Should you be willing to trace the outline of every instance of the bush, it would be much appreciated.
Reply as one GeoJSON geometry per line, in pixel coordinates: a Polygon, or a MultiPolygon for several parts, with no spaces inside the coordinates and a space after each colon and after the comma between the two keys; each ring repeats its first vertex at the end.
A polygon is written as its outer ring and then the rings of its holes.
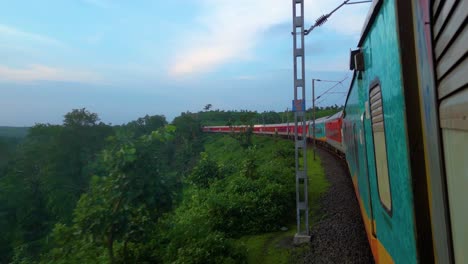
{"type": "Polygon", "coordinates": [[[292,209],[294,205],[294,194],[289,186],[278,183],[262,178],[256,180],[241,176],[236,176],[231,179],[225,188],[221,187],[217,190],[213,190],[207,198],[208,205],[210,214],[210,218],[216,230],[223,231],[231,237],[238,237],[242,235],[275,230],[287,224],[292,209]]]}
{"type": "Polygon", "coordinates": [[[163,258],[165,263],[241,263],[245,262],[245,250],[234,244],[232,240],[226,237],[224,233],[214,230],[212,220],[209,213],[210,210],[206,203],[207,190],[194,190],[187,193],[188,199],[172,214],[167,216],[162,222],[161,227],[163,236],[160,241],[160,248],[165,248],[165,252],[163,258]]]}
{"type": "Polygon", "coordinates": [[[220,178],[221,178],[220,169],[216,161],[211,159],[206,152],[201,152],[201,159],[187,179],[189,183],[199,188],[207,188],[211,183],[220,178]]]}

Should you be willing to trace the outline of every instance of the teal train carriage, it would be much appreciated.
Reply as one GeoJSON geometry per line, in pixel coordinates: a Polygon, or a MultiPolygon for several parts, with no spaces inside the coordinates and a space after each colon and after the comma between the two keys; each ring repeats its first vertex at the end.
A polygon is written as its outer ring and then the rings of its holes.
{"type": "MultiPolygon", "coordinates": [[[[328,117],[323,117],[315,120],[315,138],[317,141],[318,142],[326,142],[326,138],[325,123],[328,117]]],[[[313,130],[314,122],[310,121],[306,121],[308,122],[308,136],[309,138],[313,138],[314,137],[313,130]]]]}
{"type": "Polygon", "coordinates": [[[468,1],[392,0],[374,0],[356,51],[351,52],[350,66],[354,74],[343,115],[343,139],[346,158],[361,209],[366,230],[373,254],[377,263],[468,263],[468,205],[467,201],[468,181],[468,60],[467,56],[468,32],[466,25],[468,13],[468,1]]]}

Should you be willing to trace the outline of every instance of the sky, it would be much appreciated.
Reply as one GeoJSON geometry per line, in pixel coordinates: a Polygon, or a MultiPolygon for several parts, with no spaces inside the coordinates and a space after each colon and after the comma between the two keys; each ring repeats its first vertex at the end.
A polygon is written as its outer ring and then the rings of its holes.
{"type": "MultiPolygon", "coordinates": [[[[149,0],[130,1],[126,0],[0,0],[0,126],[29,126],[39,123],[61,124],[64,115],[73,109],[85,108],[98,114],[104,123],[122,124],[146,115],[164,114],[169,121],[186,111],[194,112],[202,110],[206,104],[212,104],[214,109],[231,110],[282,111],[291,106],[293,94],[292,17],[291,0],[173,0],[169,1],[149,0]]],[[[346,80],[317,102],[321,106],[344,103],[352,74],[348,69],[350,50],[356,47],[370,3],[355,5],[348,5],[337,11],[325,24],[308,35],[305,42],[306,66],[307,107],[310,107],[311,79],[346,80]]],[[[329,12],[340,4],[342,0],[305,0],[306,27],[310,26],[319,16],[329,12]]],[[[316,83],[316,96],[328,89],[333,83],[316,83]]]]}

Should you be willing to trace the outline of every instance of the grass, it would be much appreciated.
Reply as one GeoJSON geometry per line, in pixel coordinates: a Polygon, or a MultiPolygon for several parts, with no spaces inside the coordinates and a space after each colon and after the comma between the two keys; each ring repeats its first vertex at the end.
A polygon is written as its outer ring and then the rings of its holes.
{"type": "Polygon", "coordinates": [[[319,210],[320,206],[319,201],[320,197],[325,193],[329,186],[329,183],[326,179],[324,169],[321,162],[320,158],[316,154],[316,161],[313,157],[313,151],[310,147],[307,152],[307,158],[309,182],[308,190],[309,202],[309,219],[311,219],[312,225],[314,220],[317,220],[320,216],[319,210]]]}
{"type": "Polygon", "coordinates": [[[281,264],[290,262],[290,255],[292,248],[289,244],[292,236],[294,236],[295,230],[290,228],[288,231],[283,231],[243,237],[237,241],[241,243],[247,248],[247,259],[248,263],[254,263],[263,264],[276,263],[281,264]]]}
{"type": "MultiPolygon", "coordinates": [[[[248,263],[291,263],[291,251],[302,250],[302,247],[296,248],[291,247],[292,238],[296,232],[296,223],[294,222],[288,226],[288,231],[267,233],[258,235],[245,236],[238,240],[241,244],[242,242],[248,250],[248,263]]],[[[321,218],[319,211],[319,199],[325,192],[329,186],[329,184],[325,177],[324,169],[321,164],[320,158],[316,155],[316,160],[313,159],[313,152],[310,147],[307,152],[307,168],[309,179],[308,193],[309,197],[309,213],[310,225],[313,226],[314,222],[321,218]]],[[[295,214],[295,210],[290,213],[295,214]]]]}

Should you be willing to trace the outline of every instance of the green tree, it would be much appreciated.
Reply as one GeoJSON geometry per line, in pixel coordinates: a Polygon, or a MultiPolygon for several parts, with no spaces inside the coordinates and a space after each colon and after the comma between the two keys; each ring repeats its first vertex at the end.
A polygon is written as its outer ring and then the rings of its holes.
{"type": "Polygon", "coordinates": [[[74,109],[70,112],[65,115],[64,118],[64,126],[71,127],[92,126],[97,125],[97,123],[100,119],[96,113],[92,113],[87,110],[84,108],[80,109],[74,109]]]}
{"type": "Polygon", "coordinates": [[[3,222],[0,227],[3,239],[7,238],[9,243],[4,243],[1,251],[6,251],[10,253],[2,256],[8,263],[15,254],[18,259],[36,259],[42,249],[43,240],[47,233],[50,227],[49,223],[51,216],[47,207],[47,191],[45,190],[44,179],[48,172],[47,165],[49,162],[49,158],[47,154],[55,150],[54,138],[60,131],[60,126],[41,125],[37,125],[30,130],[30,134],[18,148],[15,156],[11,159],[6,168],[3,175],[0,179],[0,208],[1,222],[3,222]]]}
{"type": "Polygon", "coordinates": [[[69,226],[56,225],[54,247],[43,261],[63,259],[64,263],[75,260],[83,254],[83,250],[90,250],[87,255],[92,255],[94,251],[93,247],[76,248],[75,244],[81,244],[88,241],[97,247],[106,248],[107,256],[99,255],[111,263],[120,262],[140,262],[141,258],[151,254],[146,251],[142,252],[148,239],[147,232],[162,214],[169,211],[172,207],[172,202],[175,190],[176,180],[170,172],[168,167],[170,158],[167,147],[169,141],[173,140],[174,127],[168,126],[141,137],[133,141],[120,141],[116,138],[109,148],[105,149],[101,156],[106,175],[93,177],[89,191],[82,195],[74,212],[73,224],[69,226]],[[65,243],[59,238],[70,237],[65,243]]]}
{"type": "Polygon", "coordinates": [[[189,174],[189,170],[194,166],[196,161],[199,154],[203,149],[203,136],[201,127],[200,122],[195,116],[195,114],[187,113],[182,113],[180,116],[175,118],[172,123],[176,128],[174,143],[175,158],[174,161],[174,167],[183,175],[189,174]]]}
{"type": "Polygon", "coordinates": [[[159,115],[150,116],[148,115],[143,116],[145,117],[141,117],[134,121],[129,122],[129,123],[124,126],[123,127],[132,134],[136,138],[141,137],[139,136],[145,135],[157,130],[162,127],[163,127],[168,124],[167,123],[165,116],[159,115]]]}
{"type": "Polygon", "coordinates": [[[73,111],[65,115],[63,126],[43,124],[38,124],[29,129],[28,135],[17,148],[15,155],[8,163],[0,180],[0,205],[0,213],[3,217],[2,236],[8,238],[9,243],[1,243],[0,251],[5,250],[14,254],[7,254],[4,258],[8,263],[14,255],[17,262],[23,260],[37,260],[46,245],[47,235],[57,220],[67,223],[71,220],[73,211],[79,198],[87,189],[97,155],[105,143],[105,138],[112,133],[112,128],[102,123],[97,123],[99,119],[97,115],[82,109],[73,111]]]}
{"type": "Polygon", "coordinates": [[[209,104],[205,105],[204,109],[202,110],[207,111],[208,111],[212,108],[212,104],[209,104]]]}
{"type": "Polygon", "coordinates": [[[187,179],[187,181],[197,187],[202,188],[206,188],[214,181],[222,177],[220,171],[218,164],[210,158],[206,152],[201,153],[201,158],[197,165],[193,168],[192,172],[187,179]]]}

